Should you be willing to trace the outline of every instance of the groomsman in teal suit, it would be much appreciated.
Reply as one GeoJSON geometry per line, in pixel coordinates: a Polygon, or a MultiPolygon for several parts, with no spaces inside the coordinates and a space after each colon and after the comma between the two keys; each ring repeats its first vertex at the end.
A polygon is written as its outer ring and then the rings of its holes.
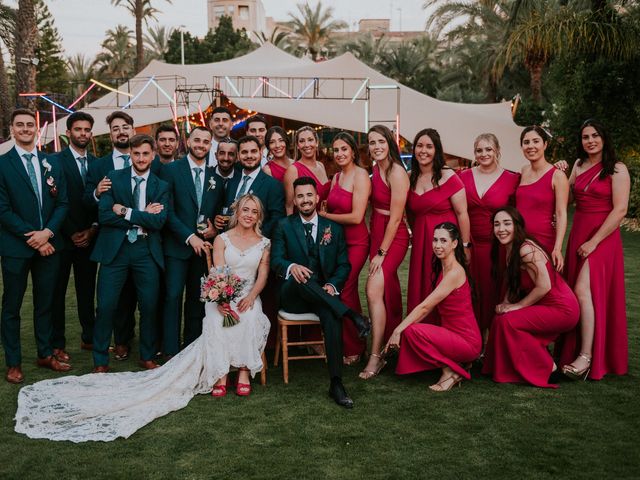
{"type": "Polygon", "coordinates": [[[62,248],[63,241],[60,230],[68,210],[65,178],[57,161],[53,159],[49,160],[35,148],[37,127],[34,113],[25,109],[16,109],[11,116],[11,132],[16,144],[8,153],[0,157],[0,250],[3,284],[2,310],[0,316],[1,337],[8,369],[5,378],[9,383],[20,383],[25,379],[21,370],[20,313],[30,271],[32,276],[34,328],[37,347],[37,365],[57,371],[68,371],[72,366],[55,358],[51,342],[52,328],[51,311],[54,290],[59,264],[59,252],[62,248]]]}
{"type": "Polygon", "coordinates": [[[180,345],[181,303],[185,292],[183,346],[188,345],[201,334],[204,314],[204,305],[200,300],[200,279],[206,271],[206,264],[204,260],[205,250],[211,248],[209,241],[214,238],[216,231],[212,223],[215,213],[222,205],[224,186],[220,178],[215,175],[214,168],[207,166],[207,159],[211,146],[212,135],[210,129],[203,127],[195,127],[191,132],[187,142],[188,155],[164,167],[162,176],[168,183],[172,197],[163,238],[164,242],[166,292],[164,299],[163,338],[163,352],[168,358],[178,353],[180,345]]]}
{"type": "Polygon", "coordinates": [[[101,264],[98,276],[97,293],[98,304],[93,343],[94,373],[108,372],[109,355],[108,350],[115,318],[118,313],[118,303],[127,278],[131,274],[137,295],[140,313],[140,364],[143,368],[152,369],[158,366],[155,362],[154,334],[160,272],[164,267],[161,236],[160,231],[166,221],[170,195],[167,183],[161,180],[150,171],[150,166],[155,154],[155,144],[153,138],[147,135],[136,135],[130,139],[132,166],[110,172],[108,176],[112,187],[101,193],[98,211],[100,230],[91,259],[101,264]]]}
{"type": "Polygon", "coordinates": [[[309,177],[300,177],[294,181],[294,204],[297,208],[297,212],[280,221],[273,233],[271,255],[271,267],[279,277],[285,280],[280,291],[281,305],[287,311],[293,313],[315,312],[318,316],[324,333],[327,362],[331,380],[329,394],[336,403],[347,408],[353,408],[353,402],[348,396],[342,383],[342,317],[346,317],[355,323],[361,337],[369,335],[370,325],[367,319],[344,305],[339,298],[339,290],[343,287],[351,268],[347,254],[345,237],[342,227],[336,223],[318,215],[316,209],[319,198],[314,180],[309,177]]]}
{"type": "Polygon", "coordinates": [[[81,325],[81,348],[87,350],[92,349],[93,329],[95,318],[95,292],[97,264],[89,259],[98,230],[97,217],[97,206],[89,205],[82,202],[88,169],[97,159],[88,152],[87,148],[91,141],[94,121],[92,116],[83,112],[75,112],[67,117],[67,135],[70,145],[54,157],[63,169],[66,180],[69,205],[69,211],[61,229],[64,246],[61,250],[59,276],[55,286],[52,317],[53,321],[53,330],[52,343],[54,354],[59,360],[69,362],[69,354],[65,351],[66,343],[65,332],[66,296],[71,270],[73,266],[78,317],[81,325]]]}
{"type": "MultiPolygon", "coordinates": [[[[130,150],[130,138],[136,134],[133,117],[120,110],[116,110],[106,117],[106,121],[109,126],[110,137],[113,145],[113,150],[90,165],[88,171],[84,199],[88,206],[97,206],[100,196],[111,188],[111,181],[108,175],[110,171],[131,167],[130,150]]],[[[134,335],[136,296],[132,281],[129,277],[124,288],[114,329],[115,350],[114,354],[115,360],[123,360],[128,359],[129,345],[134,335]]]]}
{"type": "Polygon", "coordinates": [[[264,220],[262,226],[262,234],[268,238],[271,238],[272,233],[278,221],[285,216],[284,191],[282,184],[261,170],[261,157],[260,142],[256,137],[246,136],[238,139],[238,157],[242,170],[234,175],[228,182],[226,187],[224,207],[230,207],[236,199],[247,193],[251,193],[259,198],[264,208],[264,220]]]}
{"type": "Polygon", "coordinates": [[[174,126],[166,125],[160,125],[155,132],[155,137],[157,152],[151,166],[151,171],[162,179],[162,171],[165,166],[171,164],[176,160],[176,156],[179,146],[179,136],[174,126]]]}

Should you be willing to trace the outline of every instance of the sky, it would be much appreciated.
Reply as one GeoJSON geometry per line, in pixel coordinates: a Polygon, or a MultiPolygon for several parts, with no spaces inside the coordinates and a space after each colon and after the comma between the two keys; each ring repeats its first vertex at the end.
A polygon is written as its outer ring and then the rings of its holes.
{"type": "MultiPolygon", "coordinates": [[[[55,18],[55,23],[62,37],[66,55],[71,56],[77,53],[84,53],[89,56],[93,56],[100,51],[100,45],[104,38],[105,32],[119,24],[124,24],[134,29],[133,17],[122,7],[113,7],[110,0],[45,0],[55,18]]],[[[357,22],[362,18],[391,18],[391,30],[424,30],[427,16],[422,7],[424,0],[323,0],[323,5],[333,7],[334,17],[347,22],[352,30],[357,30],[357,22]]],[[[162,11],[157,16],[159,24],[169,27],[183,26],[197,36],[205,36],[207,27],[207,0],[173,0],[170,5],[163,0],[152,0],[152,5],[162,11]]],[[[266,15],[272,17],[277,21],[288,19],[288,12],[297,12],[296,5],[301,0],[262,0],[266,15]]],[[[6,3],[17,5],[17,0],[11,0],[6,3]]],[[[306,2],[315,5],[316,1],[306,2]]]]}

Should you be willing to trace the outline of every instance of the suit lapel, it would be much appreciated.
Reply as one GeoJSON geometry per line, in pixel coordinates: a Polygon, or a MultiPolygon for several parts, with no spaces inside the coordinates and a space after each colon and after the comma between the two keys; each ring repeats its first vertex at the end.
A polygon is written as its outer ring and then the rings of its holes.
{"type": "MultiPolygon", "coordinates": [[[[73,182],[75,187],[80,190],[84,189],[83,181],[74,156],[68,147],[62,154],[60,158],[61,162],[64,162],[67,166],[66,171],[70,173],[67,176],[68,183],[73,182]]],[[[87,156],[86,164],[88,169],[88,158],[87,156]]]]}
{"type": "Polygon", "coordinates": [[[322,217],[318,215],[318,229],[316,237],[316,244],[318,244],[319,259],[319,263],[321,267],[324,263],[324,259],[325,247],[321,241],[325,228],[329,226],[326,220],[322,217]]]}
{"type": "Polygon", "coordinates": [[[304,251],[305,255],[309,255],[306,239],[306,235],[304,227],[301,219],[299,215],[295,214],[292,220],[292,226],[297,239],[301,246],[303,251],[304,251]]]}
{"type": "Polygon", "coordinates": [[[150,203],[155,199],[158,186],[158,180],[155,174],[150,172],[148,179],[148,183],[146,191],[145,204],[146,206],[150,203]]]}
{"type": "Polygon", "coordinates": [[[41,191],[42,206],[43,211],[46,203],[51,200],[51,196],[49,193],[50,186],[47,183],[47,178],[49,177],[53,178],[53,182],[57,182],[58,171],[54,177],[52,170],[47,172],[45,167],[43,163],[46,159],[45,155],[38,152],[38,159],[40,164],[41,184],[41,191]]]}
{"type": "Polygon", "coordinates": [[[194,183],[192,175],[190,170],[190,166],[188,161],[186,157],[184,157],[181,167],[182,176],[182,180],[195,206],[197,207],[197,197],[194,183]]]}
{"type": "Polygon", "coordinates": [[[16,171],[19,177],[27,184],[30,191],[36,198],[36,193],[32,185],[26,170],[23,163],[14,147],[10,152],[9,157],[12,165],[16,171]]]}
{"type": "Polygon", "coordinates": [[[225,196],[226,202],[225,202],[227,207],[231,206],[235,199],[235,194],[238,188],[239,183],[242,176],[241,171],[240,174],[235,174],[227,183],[225,188],[226,188],[225,196]]]}
{"type": "Polygon", "coordinates": [[[257,196],[262,198],[260,194],[263,189],[263,185],[267,176],[264,172],[260,171],[252,183],[248,192],[246,193],[251,193],[257,196]]]}

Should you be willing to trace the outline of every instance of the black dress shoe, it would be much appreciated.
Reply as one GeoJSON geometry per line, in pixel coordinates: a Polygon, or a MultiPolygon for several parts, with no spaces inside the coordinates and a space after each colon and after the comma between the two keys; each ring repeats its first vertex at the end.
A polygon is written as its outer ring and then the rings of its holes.
{"type": "Polygon", "coordinates": [[[339,405],[349,409],[353,408],[354,404],[353,400],[348,396],[342,383],[338,378],[337,380],[332,380],[329,391],[329,396],[339,405]]]}
{"type": "Polygon", "coordinates": [[[359,338],[364,338],[368,336],[371,330],[371,324],[370,320],[366,317],[352,310],[351,310],[346,314],[353,322],[358,332],[359,338]]]}

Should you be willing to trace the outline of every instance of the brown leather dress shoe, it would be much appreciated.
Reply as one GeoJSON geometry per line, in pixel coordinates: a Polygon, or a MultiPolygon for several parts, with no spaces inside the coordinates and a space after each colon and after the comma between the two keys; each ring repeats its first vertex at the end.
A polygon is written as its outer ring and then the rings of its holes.
{"type": "Polygon", "coordinates": [[[93,370],[93,373],[108,373],[109,371],[109,366],[105,365],[101,365],[99,366],[95,366],[93,370]]]}
{"type": "Polygon", "coordinates": [[[139,366],[148,370],[158,368],[159,366],[155,361],[151,360],[140,360],[139,362],[139,366]]]}
{"type": "Polygon", "coordinates": [[[114,358],[119,361],[127,360],[129,356],[129,347],[126,345],[116,345],[114,349],[114,358]]]}
{"type": "Polygon", "coordinates": [[[92,351],[93,349],[93,345],[94,344],[81,342],[80,347],[83,350],[92,351]]]}
{"type": "Polygon", "coordinates": [[[38,358],[36,363],[39,367],[48,368],[54,371],[61,372],[65,372],[71,370],[71,365],[60,361],[55,358],[56,357],[52,355],[44,358],[38,358]]]}
{"type": "Polygon", "coordinates": [[[24,380],[24,376],[19,365],[17,366],[9,367],[6,374],[5,378],[7,382],[15,384],[21,384],[24,380]]]}
{"type": "Polygon", "coordinates": [[[70,355],[63,349],[58,349],[54,348],[53,350],[53,354],[57,360],[61,362],[68,363],[70,360],[70,355]]]}

